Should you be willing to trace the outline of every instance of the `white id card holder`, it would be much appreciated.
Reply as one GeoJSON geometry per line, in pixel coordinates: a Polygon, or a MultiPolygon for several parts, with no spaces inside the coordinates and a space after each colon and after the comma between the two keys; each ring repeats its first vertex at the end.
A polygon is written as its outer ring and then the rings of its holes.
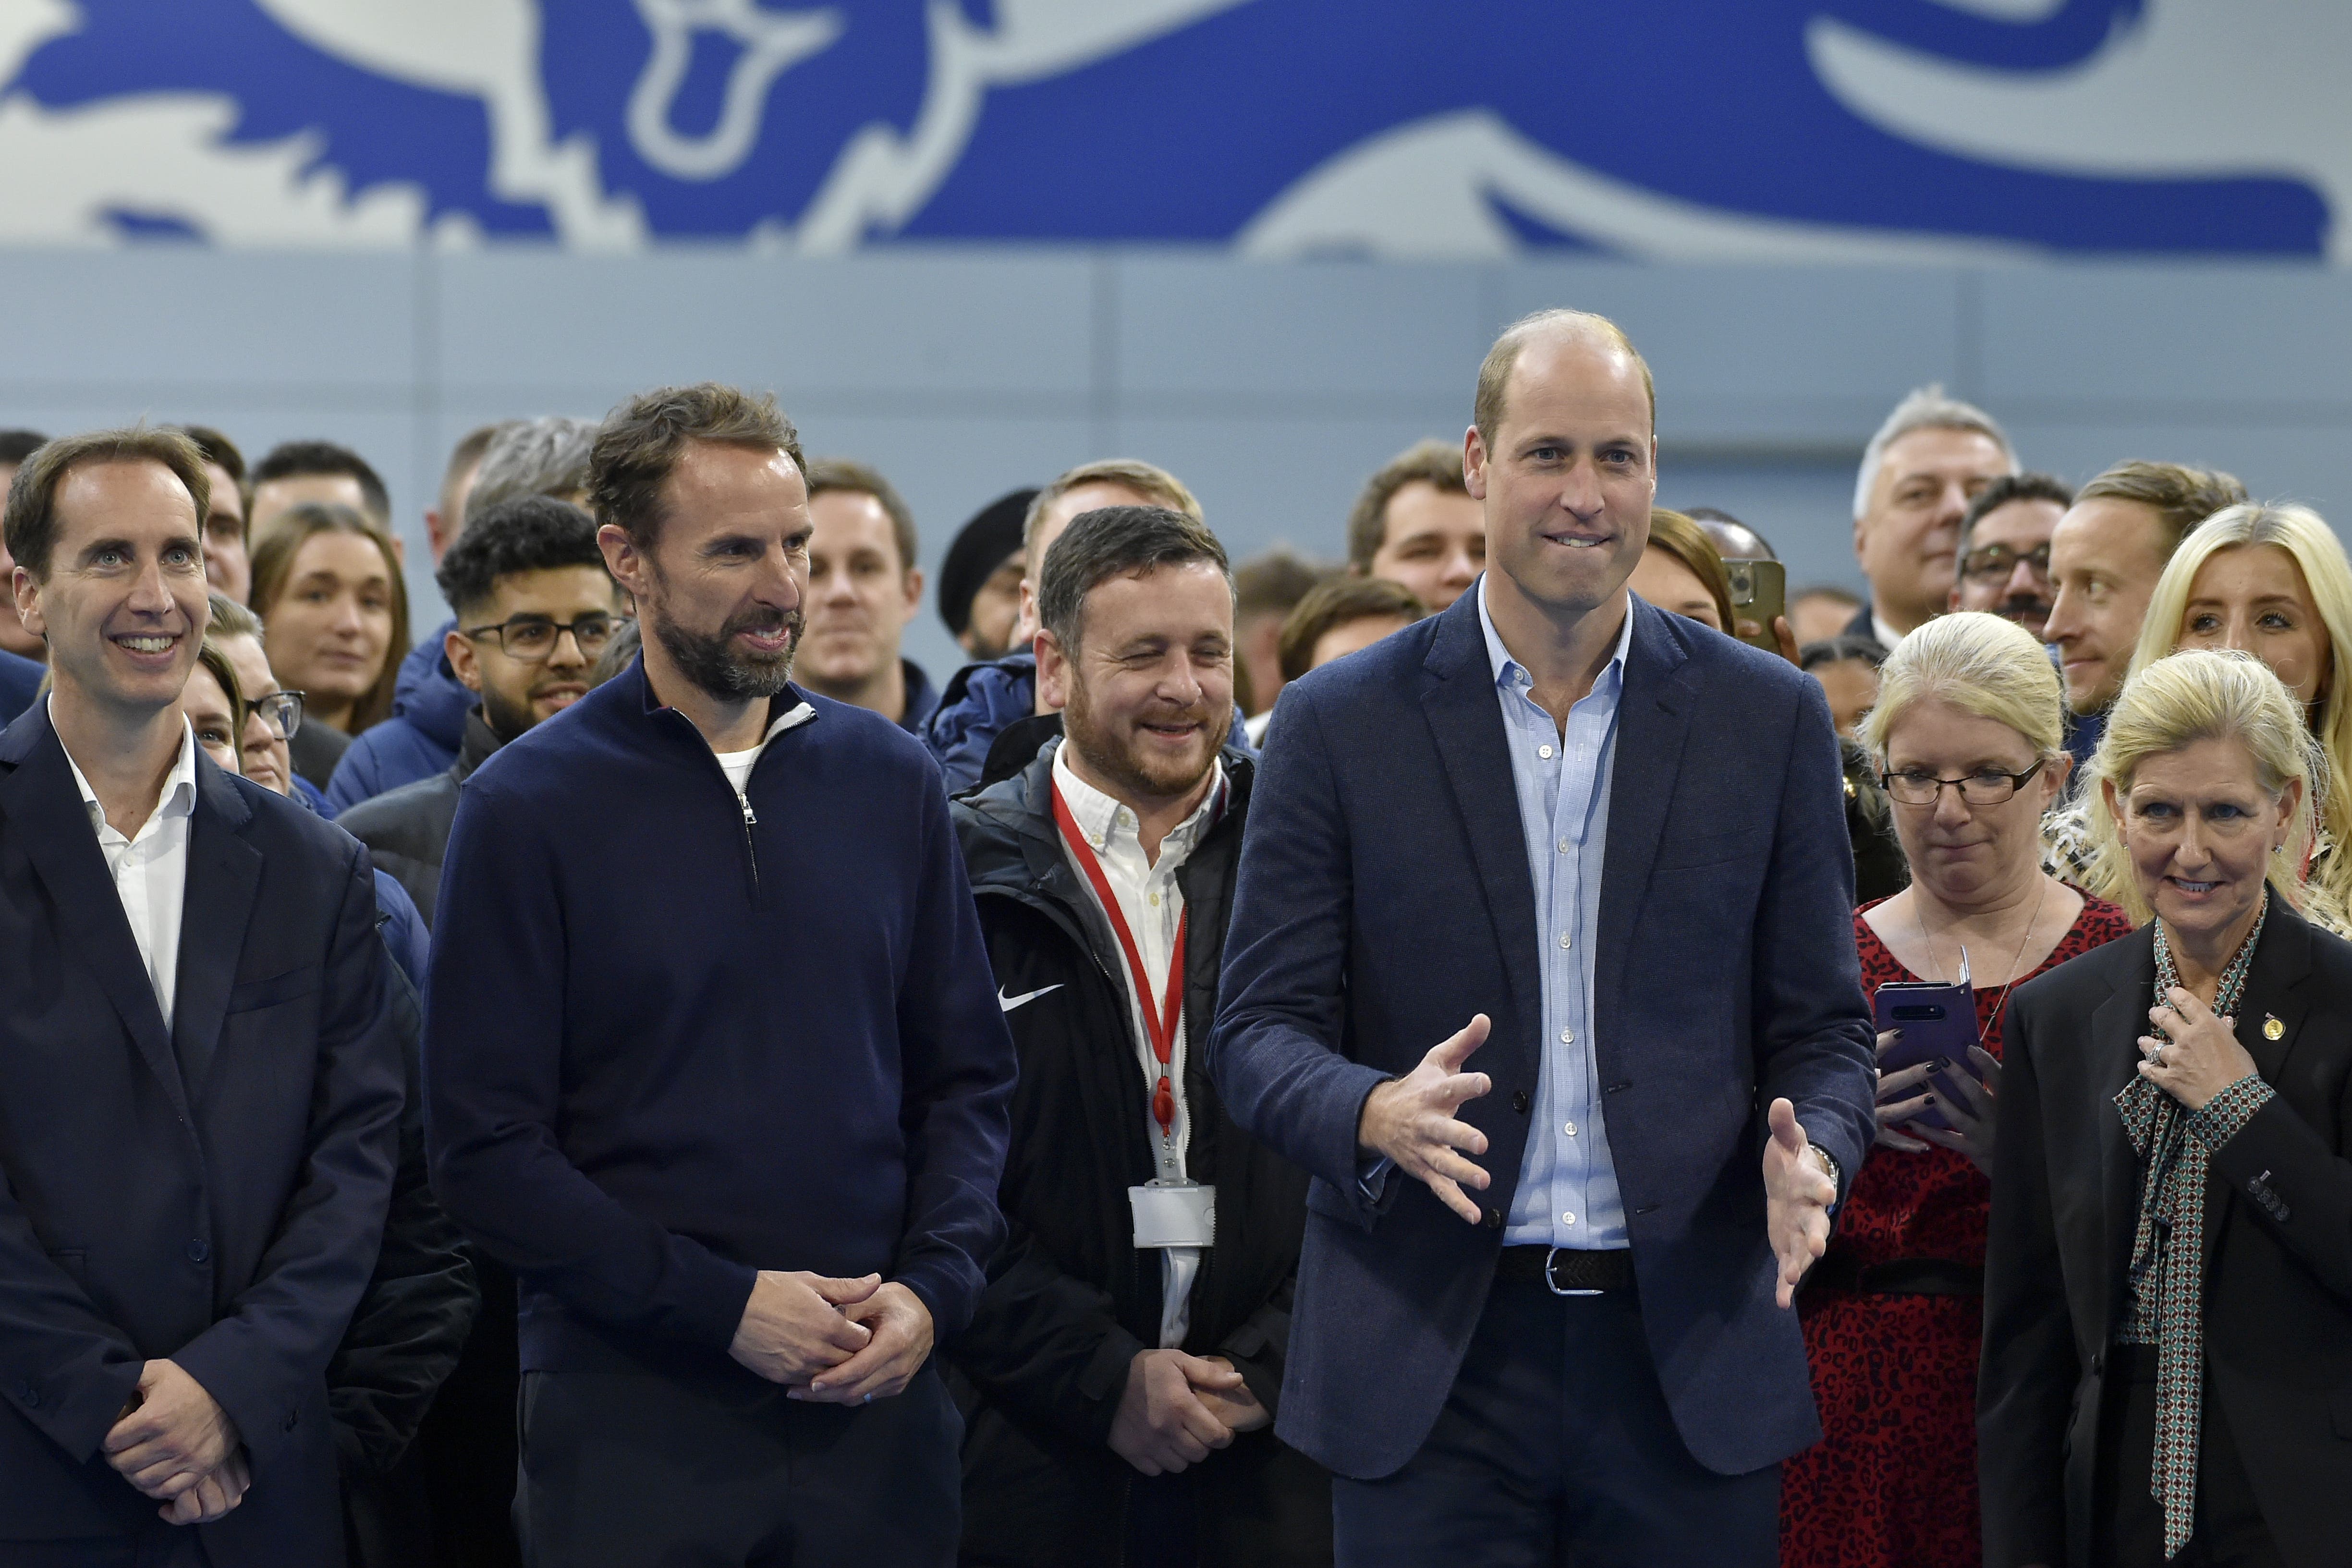
{"type": "Polygon", "coordinates": [[[1139,1249],[1178,1247],[1208,1247],[1214,1243],[1214,1186],[1188,1183],[1165,1185],[1156,1183],[1129,1188],[1134,1228],[1134,1246],[1139,1249]]]}

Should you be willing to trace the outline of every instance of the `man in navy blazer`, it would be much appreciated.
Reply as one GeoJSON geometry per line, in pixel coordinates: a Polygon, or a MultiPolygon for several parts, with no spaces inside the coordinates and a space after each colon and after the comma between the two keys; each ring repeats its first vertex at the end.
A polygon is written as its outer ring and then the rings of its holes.
{"type": "Polygon", "coordinates": [[[26,626],[47,640],[55,689],[0,734],[0,1568],[24,1564],[341,1564],[343,1531],[325,1372],[378,1256],[404,1093],[368,861],[358,844],[304,809],[215,768],[175,707],[206,624],[203,461],[184,435],[142,429],[53,442],[29,461],[5,508],[14,596],[26,626]]]}
{"type": "Polygon", "coordinates": [[[1873,1133],[1873,1039],[1852,936],[1852,877],[1835,738],[1820,689],[1790,664],[1633,599],[1623,586],[1645,546],[1654,485],[1654,413],[1647,368],[1612,323],[1550,311],[1507,331],[1483,367],[1465,473],[1487,517],[1488,571],[1449,609],[1285,690],[1241,867],[1211,1067],[1237,1122],[1313,1174],[1279,1433],[1331,1469],[1342,1563],[1771,1563],[1777,1556],[1779,1462],[1820,1436],[1791,1296],[1873,1133]]]}

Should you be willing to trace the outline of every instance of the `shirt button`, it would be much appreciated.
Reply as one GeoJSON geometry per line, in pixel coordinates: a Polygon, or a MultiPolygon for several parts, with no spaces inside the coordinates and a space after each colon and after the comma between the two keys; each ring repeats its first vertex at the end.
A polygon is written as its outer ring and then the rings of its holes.
{"type": "Polygon", "coordinates": [[[1572,1121],[1568,1121],[1563,1127],[1566,1135],[1572,1138],[1576,1136],[1578,1131],[1576,1124],[1572,1121]]]}
{"type": "Polygon", "coordinates": [[[1545,744],[1538,747],[1538,758],[1549,759],[1554,755],[1554,747],[1549,744],[1545,744]]]}
{"type": "Polygon", "coordinates": [[[1568,853],[1571,852],[1571,841],[1566,838],[1562,838],[1558,842],[1557,847],[1559,853],[1568,853]]]}
{"type": "Polygon", "coordinates": [[[1572,1044],[1574,1038],[1571,1030],[1562,1030],[1560,1037],[1561,1042],[1567,1044],[1572,1044]]]}
{"type": "Polygon", "coordinates": [[[1576,1222],[1576,1215],[1572,1212],[1567,1212],[1562,1215],[1563,1223],[1572,1227],[1576,1222]]]}
{"type": "Polygon", "coordinates": [[[1560,935],[1559,945],[1564,948],[1572,948],[1572,934],[1564,930],[1560,935]]]}
{"type": "Polygon", "coordinates": [[[186,1254],[192,1262],[202,1265],[208,1260],[210,1253],[208,1245],[203,1238],[199,1237],[191,1239],[186,1246],[186,1254]]]}
{"type": "Polygon", "coordinates": [[[1149,902],[1150,905],[1156,907],[1160,904],[1160,895],[1155,892],[1149,895],[1149,902]]]}

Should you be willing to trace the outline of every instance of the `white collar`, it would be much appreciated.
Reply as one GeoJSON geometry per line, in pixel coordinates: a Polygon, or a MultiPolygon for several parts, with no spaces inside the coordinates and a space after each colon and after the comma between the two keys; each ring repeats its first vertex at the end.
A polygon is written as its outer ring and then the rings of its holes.
{"type": "MultiPolygon", "coordinates": [[[[1107,849],[1113,839],[1139,843],[1139,823],[1136,812],[1117,799],[1096,789],[1077,775],[1067,760],[1068,746],[1066,740],[1056,747],[1052,768],[1055,783],[1081,834],[1098,853],[1107,849]]],[[[1200,806],[1164,837],[1157,865],[1167,864],[1171,852],[1181,863],[1221,811],[1226,788],[1221,758],[1213,759],[1211,785],[1200,806]]]]}
{"type": "MultiPolygon", "coordinates": [[[[157,805],[147,819],[150,823],[168,818],[192,816],[195,795],[196,753],[192,727],[183,716],[183,738],[175,762],[163,781],[157,805]]],[[[79,764],[59,741],[74,779],[94,827],[102,829],[107,825],[103,807],[79,764]]],[[[48,715],[54,730],[54,692],[50,693],[48,715]]]]}
{"type": "Polygon", "coordinates": [[[755,746],[743,751],[719,752],[713,747],[714,755],[730,758],[755,757],[764,750],[765,746],[778,735],[814,719],[816,716],[814,706],[803,700],[773,719],[755,746]]]}
{"type": "Polygon", "coordinates": [[[1871,614],[1871,626],[1873,635],[1890,654],[1904,639],[1904,634],[1897,632],[1877,613],[1874,603],[1871,614]]]}
{"type": "MultiPolygon", "coordinates": [[[[1486,574],[1482,572],[1476,586],[1477,608],[1496,685],[1507,688],[1521,685],[1531,685],[1531,674],[1508,653],[1491,617],[1487,598],[1486,574]]],[[[1617,643],[1610,661],[1594,679],[1594,689],[1599,689],[1613,672],[1621,675],[1628,654],[1633,617],[1632,610],[1633,596],[1629,592],[1626,611],[1617,643]]]]}

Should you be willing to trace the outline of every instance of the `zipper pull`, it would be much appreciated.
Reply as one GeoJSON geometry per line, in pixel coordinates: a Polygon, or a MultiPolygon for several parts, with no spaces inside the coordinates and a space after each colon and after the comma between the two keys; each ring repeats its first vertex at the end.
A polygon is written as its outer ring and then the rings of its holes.
{"type": "Polygon", "coordinates": [[[743,821],[747,828],[756,826],[758,819],[746,793],[739,792],[739,800],[741,806],[743,821]]]}

